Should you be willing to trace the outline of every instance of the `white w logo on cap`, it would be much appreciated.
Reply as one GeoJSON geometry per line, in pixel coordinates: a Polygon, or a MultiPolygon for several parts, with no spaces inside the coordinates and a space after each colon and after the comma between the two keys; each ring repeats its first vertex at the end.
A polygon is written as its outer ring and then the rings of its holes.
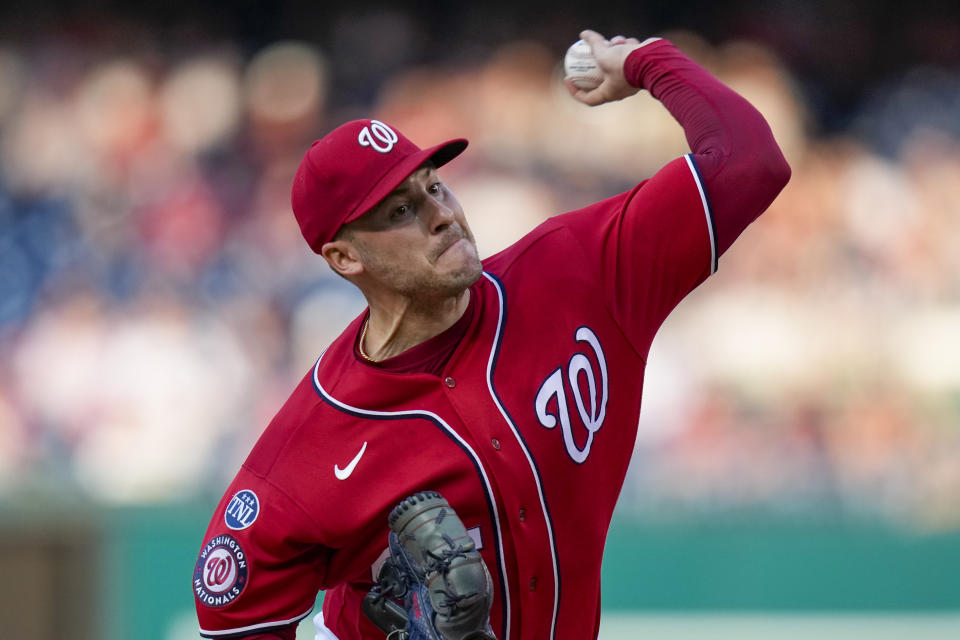
{"type": "Polygon", "coordinates": [[[361,146],[368,146],[381,153],[387,153],[392,150],[399,138],[396,132],[392,130],[389,126],[378,120],[371,120],[369,126],[363,128],[358,137],[358,141],[361,146]]]}

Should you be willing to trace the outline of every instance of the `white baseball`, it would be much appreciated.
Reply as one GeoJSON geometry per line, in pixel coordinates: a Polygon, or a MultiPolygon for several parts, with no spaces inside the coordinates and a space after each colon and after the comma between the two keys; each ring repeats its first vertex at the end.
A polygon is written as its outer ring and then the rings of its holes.
{"type": "Polygon", "coordinates": [[[581,39],[569,47],[564,58],[564,67],[566,78],[570,79],[573,85],[579,89],[587,91],[594,89],[600,85],[603,80],[603,73],[598,66],[588,43],[581,39]]]}

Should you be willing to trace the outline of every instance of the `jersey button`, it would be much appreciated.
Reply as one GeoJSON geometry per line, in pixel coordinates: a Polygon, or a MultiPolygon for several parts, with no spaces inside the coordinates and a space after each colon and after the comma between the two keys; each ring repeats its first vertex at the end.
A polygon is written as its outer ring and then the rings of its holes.
{"type": "Polygon", "coordinates": [[[496,438],[491,438],[491,443],[494,449],[500,451],[501,447],[499,440],[496,438]]]}
{"type": "Polygon", "coordinates": [[[536,590],[537,582],[537,578],[533,576],[530,580],[529,587],[530,591],[534,591],[536,590]]]}
{"type": "Polygon", "coordinates": [[[526,521],[525,520],[525,508],[520,508],[519,511],[519,520],[522,522],[526,521]]]}
{"type": "Polygon", "coordinates": [[[449,388],[453,388],[456,386],[456,382],[454,378],[449,376],[448,376],[444,378],[444,384],[449,388]]]}

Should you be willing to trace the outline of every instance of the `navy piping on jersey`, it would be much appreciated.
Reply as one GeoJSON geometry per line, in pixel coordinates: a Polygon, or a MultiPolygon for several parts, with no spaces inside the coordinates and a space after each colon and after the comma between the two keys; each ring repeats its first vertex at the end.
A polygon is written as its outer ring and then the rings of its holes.
{"type": "Polygon", "coordinates": [[[718,251],[715,224],[712,209],[707,191],[701,174],[692,154],[685,154],[685,158],[692,173],[698,189],[705,212],[711,249],[710,275],[714,274],[718,268],[718,251]]]}
{"type": "Polygon", "coordinates": [[[507,307],[505,291],[502,283],[496,277],[484,271],[483,275],[496,287],[500,304],[500,310],[496,335],[487,368],[487,382],[490,393],[503,417],[511,429],[526,457],[534,476],[542,509],[544,513],[548,537],[550,544],[554,576],[555,597],[550,630],[550,640],[554,639],[560,596],[560,576],[556,543],[554,536],[552,521],[542,486],[542,478],[536,463],[525,441],[512,418],[506,410],[493,384],[493,373],[498,361],[502,339],[503,329],[506,319],[507,307]]]}
{"type": "Polygon", "coordinates": [[[501,529],[493,492],[489,479],[477,454],[463,438],[449,425],[435,413],[425,410],[413,410],[389,412],[366,410],[347,405],[332,397],[320,384],[318,376],[319,365],[323,357],[322,353],[314,368],[313,383],[322,400],[334,408],[346,414],[361,418],[387,420],[414,418],[423,418],[438,427],[458,446],[468,455],[484,485],[486,500],[491,520],[494,524],[494,542],[496,546],[499,568],[499,576],[504,609],[502,637],[506,639],[510,637],[509,632],[511,614],[509,589],[506,580],[506,564],[503,545],[501,543],[501,529]]]}
{"type": "Polygon", "coordinates": [[[267,631],[288,626],[299,622],[313,612],[313,604],[312,607],[302,614],[286,620],[281,621],[261,623],[238,628],[219,631],[213,631],[200,629],[200,636],[207,638],[213,638],[223,640],[228,640],[232,638],[238,638],[249,635],[253,632],[267,631]]]}

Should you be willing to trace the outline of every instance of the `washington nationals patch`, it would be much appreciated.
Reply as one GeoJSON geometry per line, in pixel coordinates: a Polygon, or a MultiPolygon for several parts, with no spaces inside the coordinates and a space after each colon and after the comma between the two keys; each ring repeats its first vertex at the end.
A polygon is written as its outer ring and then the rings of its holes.
{"type": "Polygon", "coordinates": [[[196,597],[201,604],[213,608],[219,608],[228,605],[241,595],[248,581],[248,569],[245,554],[237,541],[230,535],[218,535],[208,542],[201,551],[195,567],[193,585],[196,597]]]}

